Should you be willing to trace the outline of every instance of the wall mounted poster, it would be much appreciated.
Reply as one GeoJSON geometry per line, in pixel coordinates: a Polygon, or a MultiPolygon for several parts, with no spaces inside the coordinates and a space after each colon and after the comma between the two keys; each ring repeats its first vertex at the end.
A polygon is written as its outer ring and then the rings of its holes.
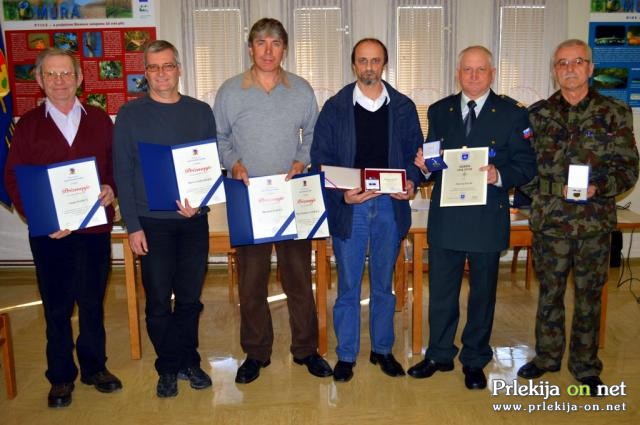
{"type": "Polygon", "coordinates": [[[122,104],[144,94],[148,90],[144,75],[143,52],[146,43],[157,38],[151,0],[2,0],[3,16],[8,64],[8,71],[14,105],[14,116],[20,116],[43,101],[44,94],[35,80],[34,67],[36,57],[41,50],[48,47],[58,47],[72,51],[80,61],[84,80],[77,94],[82,102],[101,108],[110,114],[115,115],[122,104]]]}
{"type": "Polygon", "coordinates": [[[628,104],[633,108],[640,108],[640,0],[592,0],[589,28],[589,44],[593,51],[593,57],[594,71],[591,84],[604,94],[617,98],[628,104]]]}

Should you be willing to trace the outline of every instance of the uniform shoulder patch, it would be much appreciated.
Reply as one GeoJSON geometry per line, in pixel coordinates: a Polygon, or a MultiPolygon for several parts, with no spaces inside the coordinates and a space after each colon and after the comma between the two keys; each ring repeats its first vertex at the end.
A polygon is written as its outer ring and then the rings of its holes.
{"type": "Polygon", "coordinates": [[[504,94],[499,94],[500,98],[510,103],[515,105],[520,108],[526,108],[526,106],[518,101],[504,94]]]}

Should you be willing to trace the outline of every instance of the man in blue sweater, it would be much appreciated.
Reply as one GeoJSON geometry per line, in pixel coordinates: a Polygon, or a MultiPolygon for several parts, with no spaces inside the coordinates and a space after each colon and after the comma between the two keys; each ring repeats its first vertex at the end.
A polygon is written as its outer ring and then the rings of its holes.
{"type": "Polygon", "coordinates": [[[334,369],[334,380],[345,382],[351,379],[359,350],[360,330],[360,301],[361,283],[367,252],[369,256],[371,363],[380,365],[383,372],[390,376],[401,376],[406,373],[393,356],[395,296],[392,292],[392,275],[401,240],[409,230],[411,220],[408,200],[413,194],[415,185],[422,177],[412,161],[422,143],[423,137],[415,105],[408,97],[398,92],[382,80],[382,73],[388,61],[387,49],[380,40],[368,38],[355,43],[351,57],[352,65],[357,81],[348,85],[326,102],[316,124],[311,152],[312,170],[316,171],[323,165],[362,168],[390,168],[405,169],[407,173],[407,192],[384,195],[359,188],[344,191],[327,191],[326,196],[329,225],[338,272],[338,293],[333,312],[335,330],[338,342],[337,348],[338,362],[334,369]]]}

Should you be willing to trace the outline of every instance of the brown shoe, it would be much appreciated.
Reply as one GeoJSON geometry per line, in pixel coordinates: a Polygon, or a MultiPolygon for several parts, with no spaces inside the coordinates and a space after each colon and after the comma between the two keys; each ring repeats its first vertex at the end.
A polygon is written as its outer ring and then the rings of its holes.
{"type": "Polygon", "coordinates": [[[98,372],[95,374],[88,377],[81,377],[81,382],[88,385],[92,385],[99,391],[105,393],[110,393],[122,389],[122,384],[120,380],[110,372],[106,368],[105,370],[98,372]]]}
{"type": "Polygon", "coordinates": [[[65,407],[70,405],[72,401],[72,392],[74,389],[74,383],[62,383],[60,384],[53,384],[49,392],[48,397],[48,407],[53,408],[60,408],[65,407]]]}

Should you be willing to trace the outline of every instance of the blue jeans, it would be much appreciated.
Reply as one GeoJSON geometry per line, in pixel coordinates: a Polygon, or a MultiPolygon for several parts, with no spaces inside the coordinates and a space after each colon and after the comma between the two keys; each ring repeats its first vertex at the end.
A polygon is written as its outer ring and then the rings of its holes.
{"type": "Polygon", "coordinates": [[[395,310],[395,297],[392,292],[392,277],[400,243],[392,202],[389,196],[383,195],[353,207],[353,217],[351,237],[345,240],[334,237],[332,241],[338,272],[338,294],[333,311],[334,327],[338,342],[336,351],[340,361],[355,362],[359,352],[360,340],[360,302],[361,284],[367,251],[369,256],[370,299],[369,310],[370,334],[372,351],[382,354],[390,354],[394,341],[393,319],[395,310]]]}

